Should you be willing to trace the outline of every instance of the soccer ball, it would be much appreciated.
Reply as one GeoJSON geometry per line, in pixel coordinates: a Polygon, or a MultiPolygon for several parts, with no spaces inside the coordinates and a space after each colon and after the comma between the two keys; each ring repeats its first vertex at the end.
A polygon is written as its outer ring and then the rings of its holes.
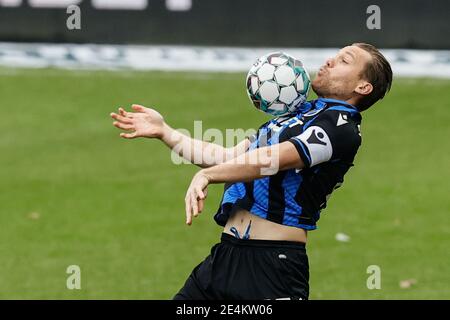
{"type": "Polygon", "coordinates": [[[274,116],[280,116],[295,112],[298,106],[307,100],[310,88],[310,78],[308,73],[301,61],[283,52],[275,52],[266,55],[260,58],[254,63],[249,72],[246,79],[248,96],[257,109],[274,116]]]}

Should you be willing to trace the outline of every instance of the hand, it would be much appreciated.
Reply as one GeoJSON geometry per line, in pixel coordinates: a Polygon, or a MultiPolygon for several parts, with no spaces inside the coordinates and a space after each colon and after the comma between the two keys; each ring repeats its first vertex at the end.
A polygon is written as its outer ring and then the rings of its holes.
{"type": "Polygon", "coordinates": [[[204,201],[207,196],[207,187],[211,179],[201,170],[196,174],[195,174],[187,191],[185,199],[186,219],[186,224],[191,226],[192,222],[192,216],[197,217],[199,213],[203,211],[204,205],[204,201]]]}
{"type": "Polygon", "coordinates": [[[162,138],[164,133],[165,123],[162,115],[155,110],[134,104],[133,103],[132,108],[136,112],[126,112],[123,108],[119,108],[119,114],[111,113],[111,117],[117,121],[113,122],[113,125],[120,129],[130,131],[126,133],[120,133],[120,136],[127,139],[131,139],[139,137],[156,138],[162,138]]]}

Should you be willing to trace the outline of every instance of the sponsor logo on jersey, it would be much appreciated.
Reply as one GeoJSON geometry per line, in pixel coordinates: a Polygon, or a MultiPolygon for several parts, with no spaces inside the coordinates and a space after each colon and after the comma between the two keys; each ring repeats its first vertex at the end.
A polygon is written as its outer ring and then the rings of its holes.
{"type": "Polygon", "coordinates": [[[348,116],[345,114],[339,113],[338,119],[337,121],[337,125],[335,126],[340,126],[348,123],[348,116]]]}
{"type": "Polygon", "coordinates": [[[325,162],[331,159],[333,151],[330,139],[324,129],[320,127],[316,126],[312,126],[308,128],[301,134],[298,137],[304,144],[308,150],[311,160],[310,167],[320,163],[325,162]]]}

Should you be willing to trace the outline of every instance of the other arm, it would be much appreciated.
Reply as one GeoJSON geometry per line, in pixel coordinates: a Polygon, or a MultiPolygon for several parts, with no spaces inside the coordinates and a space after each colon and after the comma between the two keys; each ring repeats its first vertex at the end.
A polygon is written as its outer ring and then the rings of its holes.
{"type": "Polygon", "coordinates": [[[111,117],[116,120],[112,125],[129,132],[123,132],[119,135],[126,139],[132,139],[140,137],[153,138],[159,139],[172,150],[190,162],[200,167],[205,168],[220,164],[245,152],[248,148],[250,144],[249,139],[245,139],[235,146],[230,148],[226,148],[217,144],[195,139],[188,136],[170,127],[164,120],[161,114],[155,110],[138,105],[133,105],[132,108],[135,112],[126,112],[123,108],[119,108],[119,113],[111,113],[111,117]]]}

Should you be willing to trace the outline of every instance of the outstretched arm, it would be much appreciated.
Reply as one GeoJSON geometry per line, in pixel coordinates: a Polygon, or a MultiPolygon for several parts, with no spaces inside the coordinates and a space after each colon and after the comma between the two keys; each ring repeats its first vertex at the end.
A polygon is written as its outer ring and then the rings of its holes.
{"type": "Polygon", "coordinates": [[[252,181],[269,175],[273,175],[280,171],[295,168],[302,169],[305,165],[299,155],[294,145],[287,141],[276,145],[259,148],[248,152],[228,161],[209,168],[200,170],[193,178],[189,187],[185,198],[186,214],[186,224],[190,225],[192,222],[192,216],[196,217],[203,209],[204,205],[204,201],[207,195],[207,186],[211,183],[238,182],[243,182],[252,181]]]}
{"type": "Polygon", "coordinates": [[[161,114],[155,110],[138,105],[132,105],[133,112],[126,112],[123,108],[119,108],[119,113],[111,113],[111,117],[116,120],[112,125],[129,132],[123,132],[119,135],[126,139],[132,139],[140,137],[153,138],[159,139],[167,146],[176,153],[192,163],[204,168],[216,165],[222,163],[243,153],[247,150],[250,144],[249,140],[245,139],[234,147],[230,148],[225,148],[219,145],[192,138],[170,127],[164,120],[161,114]]]}

